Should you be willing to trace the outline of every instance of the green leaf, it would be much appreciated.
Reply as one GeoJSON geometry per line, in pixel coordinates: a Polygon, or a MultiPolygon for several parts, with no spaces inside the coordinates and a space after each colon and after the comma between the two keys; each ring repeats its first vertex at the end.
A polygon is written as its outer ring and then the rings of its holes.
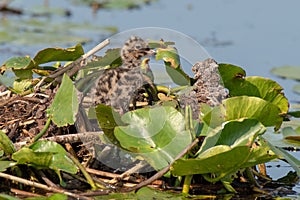
{"type": "MultiPolygon", "coordinates": [[[[235,87],[240,87],[241,83],[242,85],[243,80],[246,75],[246,72],[240,67],[233,65],[220,63],[218,68],[220,75],[221,75],[224,86],[230,91],[230,95],[236,96],[235,91],[236,93],[235,87]]],[[[239,89],[242,90],[242,88],[239,89]]]]}
{"type": "Polygon", "coordinates": [[[156,60],[162,60],[164,61],[166,66],[166,70],[169,75],[174,82],[175,84],[182,85],[190,85],[190,78],[182,69],[180,65],[180,58],[177,51],[174,47],[169,47],[171,46],[164,48],[158,48],[156,51],[156,60]]]}
{"type": "Polygon", "coordinates": [[[39,168],[37,169],[44,168],[49,168],[50,165],[52,161],[52,157],[54,153],[44,152],[33,152],[35,151],[27,147],[23,147],[18,151],[12,154],[12,159],[16,161],[17,161],[18,164],[27,164],[34,167],[39,168]]]}
{"type": "Polygon", "coordinates": [[[157,170],[161,169],[171,163],[174,159],[187,145],[191,143],[191,135],[189,131],[185,130],[185,124],[183,115],[172,107],[156,107],[154,108],[144,108],[126,113],[122,116],[122,122],[129,124],[126,126],[119,126],[115,128],[115,135],[122,147],[132,152],[138,153],[147,160],[149,164],[157,170]]]}
{"type": "Polygon", "coordinates": [[[0,199],[3,200],[19,200],[21,199],[5,194],[0,194],[0,199]]]}
{"type": "Polygon", "coordinates": [[[264,134],[264,138],[273,145],[279,147],[285,147],[289,148],[293,147],[300,148],[300,141],[296,139],[300,137],[300,133],[299,133],[294,129],[291,127],[285,127],[281,130],[281,134],[277,133],[275,133],[271,130],[269,130],[264,134]]]}
{"type": "Polygon", "coordinates": [[[38,141],[32,144],[30,147],[34,152],[43,152],[53,154],[51,164],[50,162],[49,168],[53,169],[54,170],[61,170],[69,173],[74,174],[77,172],[77,169],[75,165],[71,159],[67,156],[67,153],[65,149],[59,144],[55,142],[51,141],[50,141],[40,140],[42,141],[38,141]]]}
{"type": "MultiPolygon", "coordinates": [[[[169,191],[163,191],[156,189],[155,189],[148,187],[141,187],[137,192],[125,193],[119,193],[121,192],[115,193],[110,193],[107,195],[98,196],[94,197],[96,200],[108,200],[117,199],[136,200],[156,200],[154,199],[165,200],[169,199],[178,200],[189,200],[192,198],[181,193],[177,193],[169,191]]],[[[193,199],[206,199],[212,196],[210,195],[193,195],[193,199]]]]}
{"type": "Polygon", "coordinates": [[[180,65],[180,58],[177,51],[174,47],[168,47],[166,48],[158,48],[156,51],[156,60],[162,60],[170,64],[169,66],[175,69],[179,67],[180,65]]]}
{"type": "Polygon", "coordinates": [[[184,73],[180,66],[180,68],[173,69],[175,68],[170,67],[168,63],[165,63],[166,67],[166,71],[171,78],[174,83],[178,85],[188,85],[192,84],[190,82],[190,77],[186,74],[184,73]]]}
{"type": "Polygon", "coordinates": [[[33,71],[32,69],[17,69],[19,70],[13,69],[14,74],[15,72],[16,77],[22,80],[25,79],[32,79],[33,71]]]}
{"type": "Polygon", "coordinates": [[[282,129],[282,133],[284,137],[284,139],[289,141],[291,143],[300,147],[300,137],[299,126],[298,128],[298,132],[297,129],[295,130],[291,127],[286,127],[282,129]]]}
{"type": "MultiPolygon", "coordinates": [[[[261,77],[253,76],[252,77],[248,77],[244,80],[246,81],[253,85],[258,89],[259,93],[260,94],[256,97],[259,97],[267,101],[272,103],[280,108],[282,114],[283,113],[287,113],[289,105],[287,98],[284,96],[283,92],[283,88],[276,82],[270,79],[261,77]]],[[[256,95],[246,94],[249,96],[254,96],[256,95]]]]}
{"type": "Polygon", "coordinates": [[[32,86],[32,80],[30,79],[26,79],[22,80],[16,80],[13,84],[13,91],[17,93],[21,93],[28,89],[32,86]]]}
{"type": "Polygon", "coordinates": [[[65,74],[64,74],[60,88],[58,90],[50,107],[47,111],[48,114],[56,125],[60,127],[65,126],[72,124],[74,124],[76,120],[76,116],[78,109],[78,101],[76,89],[73,84],[71,79],[65,74]]]}
{"type": "Polygon", "coordinates": [[[120,48],[116,48],[112,49],[108,49],[103,57],[100,56],[95,58],[92,62],[87,63],[83,70],[90,69],[92,69],[97,68],[97,69],[106,67],[108,66],[112,68],[119,66],[123,63],[122,62],[120,55],[120,48]]]}
{"type": "Polygon", "coordinates": [[[84,54],[84,51],[81,45],[82,44],[77,44],[76,46],[64,49],[65,48],[47,48],[42,50],[37,53],[33,59],[33,60],[36,66],[37,65],[54,61],[73,61],[80,57],[80,56],[84,54]]]}
{"type": "Polygon", "coordinates": [[[2,149],[4,151],[5,155],[10,155],[14,153],[16,151],[13,144],[6,134],[2,131],[0,129],[0,149],[2,149]]]}
{"type": "Polygon", "coordinates": [[[286,160],[297,173],[298,176],[300,176],[300,160],[299,160],[290,154],[285,150],[279,147],[274,146],[274,145],[269,142],[268,143],[268,144],[273,152],[279,156],[280,157],[286,160]]]}
{"type": "Polygon", "coordinates": [[[300,94],[300,84],[295,85],[293,87],[293,91],[299,94],[300,94]]]}
{"type": "Polygon", "coordinates": [[[276,105],[279,107],[282,113],[287,113],[289,104],[287,99],[282,92],[283,88],[276,82],[270,79],[257,76],[245,77],[246,74],[242,68],[228,64],[220,64],[219,69],[224,85],[230,92],[230,97],[237,96],[245,96],[243,95],[259,97],[276,105]]]}
{"type": "Polygon", "coordinates": [[[2,67],[5,67],[5,69],[13,68],[14,69],[29,69],[33,68],[34,64],[32,60],[29,56],[24,56],[26,57],[13,57],[4,62],[2,67]]]}
{"type": "Polygon", "coordinates": [[[226,176],[236,172],[238,170],[245,167],[249,167],[276,158],[274,154],[272,155],[266,151],[271,149],[268,149],[267,145],[261,145],[261,147],[254,148],[252,145],[258,136],[264,133],[265,128],[261,123],[254,119],[245,119],[241,120],[230,121],[221,126],[216,128],[209,132],[209,133],[204,140],[200,150],[196,153],[197,157],[190,159],[179,159],[172,165],[171,169],[173,174],[179,176],[197,174],[206,174],[213,173],[217,177],[210,180],[214,182],[222,179],[226,176]]]}
{"type": "Polygon", "coordinates": [[[283,119],[280,115],[281,111],[277,106],[267,101],[257,97],[241,96],[224,99],[221,105],[212,109],[212,111],[203,116],[202,120],[208,125],[212,127],[216,127],[216,126],[220,125],[220,122],[225,121],[243,118],[249,118],[256,119],[266,126],[274,126],[278,129],[282,123],[283,119]]]}
{"type": "Polygon", "coordinates": [[[244,117],[257,119],[259,121],[264,125],[267,126],[276,126],[276,128],[279,128],[281,124],[283,119],[280,115],[280,111],[278,107],[273,104],[266,101],[262,99],[255,97],[239,96],[241,97],[237,97],[229,98],[223,101],[223,105],[225,106],[226,110],[226,121],[234,119],[244,118],[244,117]]]}
{"type": "MultiPolygon", "coordinates": [[[[135,193],[137,195],[137,199],[141,199],[148,200],[152,199],[152,200],[156,199],[167,200],[167,199],[180,200],[190,199],[190,197],[185,197],[184,194],[177,193],[169,191],[163,191],[155,189],[148,187],[144,187],[140,189],[135,193]]],[[[195,199],[198,197],[200,199],[198,195],[195,199]]]]}
{"type": "Polygon", "coordinates": [[[62,146],[55,142],[42,140],[43,141],[38,141],[34,143],[29,147],[24,147],[19,150],[12,155],[13,160],[17,161],[17,164],[26,164],[35,167],[39,169],[54,169],[57,173],[61,170],[70,173],[74,174],[77,172],[77,168],[70,158],[67,157],[67,153],[62,146]]]}
{"type": "Polygon", "coordinates": [[[2,172],[6,171],[6,169],[16,165],[17,163],[13,161],[0,161],[0,172],[2,172]]]}
{"type": "Polygon", "coordinates": [[[171,173],[177,176],[181,176],[197,174],[220,173],[219,179],[223,178],[226,175],[235,171],[239,169],[242,164],[247,161],[250,154],[250,148],[246,146],[239,146],[234,148],[230,148],[229,146],[224,145],[221,145],[210,148],[202,155],[200,154],[197,158],[191,159],[182,159],[176,160],[171,167],[171,173]]]}
{"type": "Polygon", "coordinates": [[[12,75],[12,70],[5,70],[5,71],[2,76],[1,72],[0,75],[0,84],[5,85],[7,87],[13,87],[14,82],[17,78],[17,77],[12,75]]]}
{"type": "Polygon", "coordinates": [[[198,153],[197,154],[201,153],[214,146],[219,145],[227,145],[233,148],[233,147],[238,146],[246,146],[250,147],[254,141],[257,136],[264,133],[266,129],[261,123],[254,119],[243,119],[239,120],[235,120],[227,122],[221,126],[216,128],[209,133],[206,137],[198,153]]]}
{"type": "Polygon", "coordinates": [[[134,0],[111,0],[109,1],[104,1],[103,7],[105,8],[114,9],[128,9],[139,8],[142,4],[147,2],[147,0],[138,0],[140,1],[134,0]]]}
{"type": "Polygon", "coordinates": [[[55,193],[57,194],[52,194],[51,196],[47,197],[40,196],[36,197],[25,198],[27,199],[25,200],[67,200],[68,198],[69,197],[65,194],[55,193]]]}
{"type": "Polygon", "coordinates": [[[102,104],[99,104],[95,109],[98,122],[100,126],[104,133],[113,144],[118,144],[118,140],[116,139],[114,134],[114,130],[116,126],[119,126],[126,125],[122,122],[120,114],[113,109],[111,108],[113,107],[102,104]]]}
{"type": "Polygon", "coordinates": [[[300,80],[300,67],[298,66],[281,66],[283,67],[274,68],[270,71],[274,74],[278,76],[290,79],[299,80],[300,80]]]}
{"type": "Polygon", "coordinates": [[[252,151],[247,162],[243,163],[244,164],[240,167],[242,168],[245,168],[254,166],[258,164],[266,163],[279,157],[270,149],[270,148],[267,142],[259,136],[259,140],[255,142],[258,144],[252,148],[252,151]]]}

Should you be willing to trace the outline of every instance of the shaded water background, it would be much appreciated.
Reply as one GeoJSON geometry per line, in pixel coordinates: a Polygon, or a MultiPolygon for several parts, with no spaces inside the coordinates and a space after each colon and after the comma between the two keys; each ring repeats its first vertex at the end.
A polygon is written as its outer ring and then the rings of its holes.
{"type": "MultiPolygon", "coordinates": [[[[222,62],[234,64],[243,67],[246,71],[248,76],[256,75],[270,78],[276,81],[284,87],[286,95],[291,102],[299,100],[299,95],[292,93],[291,89],[294,82],[290,80],[286,80],[275,77],[269,72],[273,67],[285,65],[293,65],[300,66],[300,33],[299,13],[300,1],[294,0],[286,1],[272,0],[258,1],[260,0],[244,1],[235,0],[213,1],[206,1],[188,0],[184,1],[164,0],[159,0],[143,6],[139,9],[125,10],[100,10],[95,14],[93,14],[91,8],[82,4],[76,5],[69,1],[49,0],[49,7],[59,7],[67,9],[72,13],[70,17],[55,16],[48,17],[47,21],[58,23],[62,21],[76,23],[90,23],[102,26],[113,26],[117,28],[119,32],[134,28],[149,27],[160,27],[172,29],[188,35],[203,45],[210,55],[218,62],[222,62]]],[[[16,56],[16,52],[22,55],[27,55],[34,56],[37,51],[50,46],[71,46],[77,44],[75,43],[68,45],[53,44],[21,45],[8,43],[4,44],[0,44],[0,64],[10,57],[16,56]]],[[[82,29],[81,33],[92,40],[84,45],[86,51],[90,49],[110,35],[109,34],[96,31],[92,33],[82,29]]],[[[14,1],[11,5],[25,10],[30,10],[32,6],[38,4],[42,5],[43,1],[26,0],[28,1],[14,1]]],[[[286,163],[280,163],[285,169],[272,167],[269,171],[275,179],[279,178],[287,173],[291,169],[286,163]]],[[[6,16],[17,20],[28,16],[24,16],[6,16]]],[[[300,194],[300,185],[293,188],[300,194]]]]}

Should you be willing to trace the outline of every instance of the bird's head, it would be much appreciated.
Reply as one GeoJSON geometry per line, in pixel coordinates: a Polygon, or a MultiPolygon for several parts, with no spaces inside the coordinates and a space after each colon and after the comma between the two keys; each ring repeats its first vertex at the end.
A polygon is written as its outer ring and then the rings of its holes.
{"type": "Polygon", "coordinates": [[[151,56],[155,54],[155,51],[149,48],[148,44],[142,39],[141,38],[136,36],[132,36],[127,40],[121,50],[121,57],[123,62],[131,62],[135,60],[138,60],[145,56],[151,56]]]}

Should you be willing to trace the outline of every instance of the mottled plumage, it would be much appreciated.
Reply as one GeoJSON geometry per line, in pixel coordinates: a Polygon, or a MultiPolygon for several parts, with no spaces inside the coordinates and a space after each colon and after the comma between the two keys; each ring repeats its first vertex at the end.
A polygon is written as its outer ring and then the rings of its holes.
{"type": "Polygon", "coordinates": [[[200,103],[205,103],[211,106],[216,106],[220,104],[222,100],[226,98],[228,94],[222,83],[222,81],[218,69],[218,65],[215,60],[210,58],[201,62],[197,62],[192,68],[194,74],[194,78],[196,81],[193,86],[192,90],[180,96],[180,104],[183,109],[188,105],[190,105],[193,112],[193,118],[197,120],[200,112],[200,103]]]}
{"type": "Polygon", "coordinates": [[[112,69],[105,70],[100,76],[96,82],[95,86],[92,88],[91,93],[94,105],[105,104],[111,106],[118,112],[121,114],[123,114],[129,110],[129,106],[136,91],[144,85],[151,81],[149,77],[145,76],[141,71],[142,57],[151,55],[155,52],[150,49],[145,41],[138,37],[134,36],[127,41],[126,41],[120,52],[122,61],[122,66],[112,69]]]}

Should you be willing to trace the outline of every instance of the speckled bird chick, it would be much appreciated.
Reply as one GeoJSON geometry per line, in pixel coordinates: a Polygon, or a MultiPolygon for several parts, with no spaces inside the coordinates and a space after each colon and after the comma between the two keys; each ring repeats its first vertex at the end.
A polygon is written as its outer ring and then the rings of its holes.
{"type": "Polygon", "coordinates": [[[192,68],[194,74],[194,78],[196,81],[193,86],[191,91],[180,96],[180,103],[181,107],[185,109],[186,105],[190,105],[193,112],[193,119],[198,119],[200,111],[200,103],[205,103],[212,107],[215,106],[220,105],[223,99],[227,98],[228,94],[222,83],[222,80],[218,70],[218,65],[216,61],[210,58],[209,58],[201,62],[197,62],[192,68]]]}
{"type": "Polygon", "coordinates": [[[91,95],[93,100],[93,105],[103,104],[111,106],[118,112],[121,114],[123,114],[129,110],[129,106],[136,91],[144,85],[150,83],[151,79],[144,75],[141,70],[142,58],[145,56],[150,56],[154,54],[154,51],[149,48],[146,42],[142,39],[136,36],[132,36],[125,43],[120,52],[122,61],[122,65],[117,68],[105,70],[103,74],[100,75],[91,91],[91,95]]]}

